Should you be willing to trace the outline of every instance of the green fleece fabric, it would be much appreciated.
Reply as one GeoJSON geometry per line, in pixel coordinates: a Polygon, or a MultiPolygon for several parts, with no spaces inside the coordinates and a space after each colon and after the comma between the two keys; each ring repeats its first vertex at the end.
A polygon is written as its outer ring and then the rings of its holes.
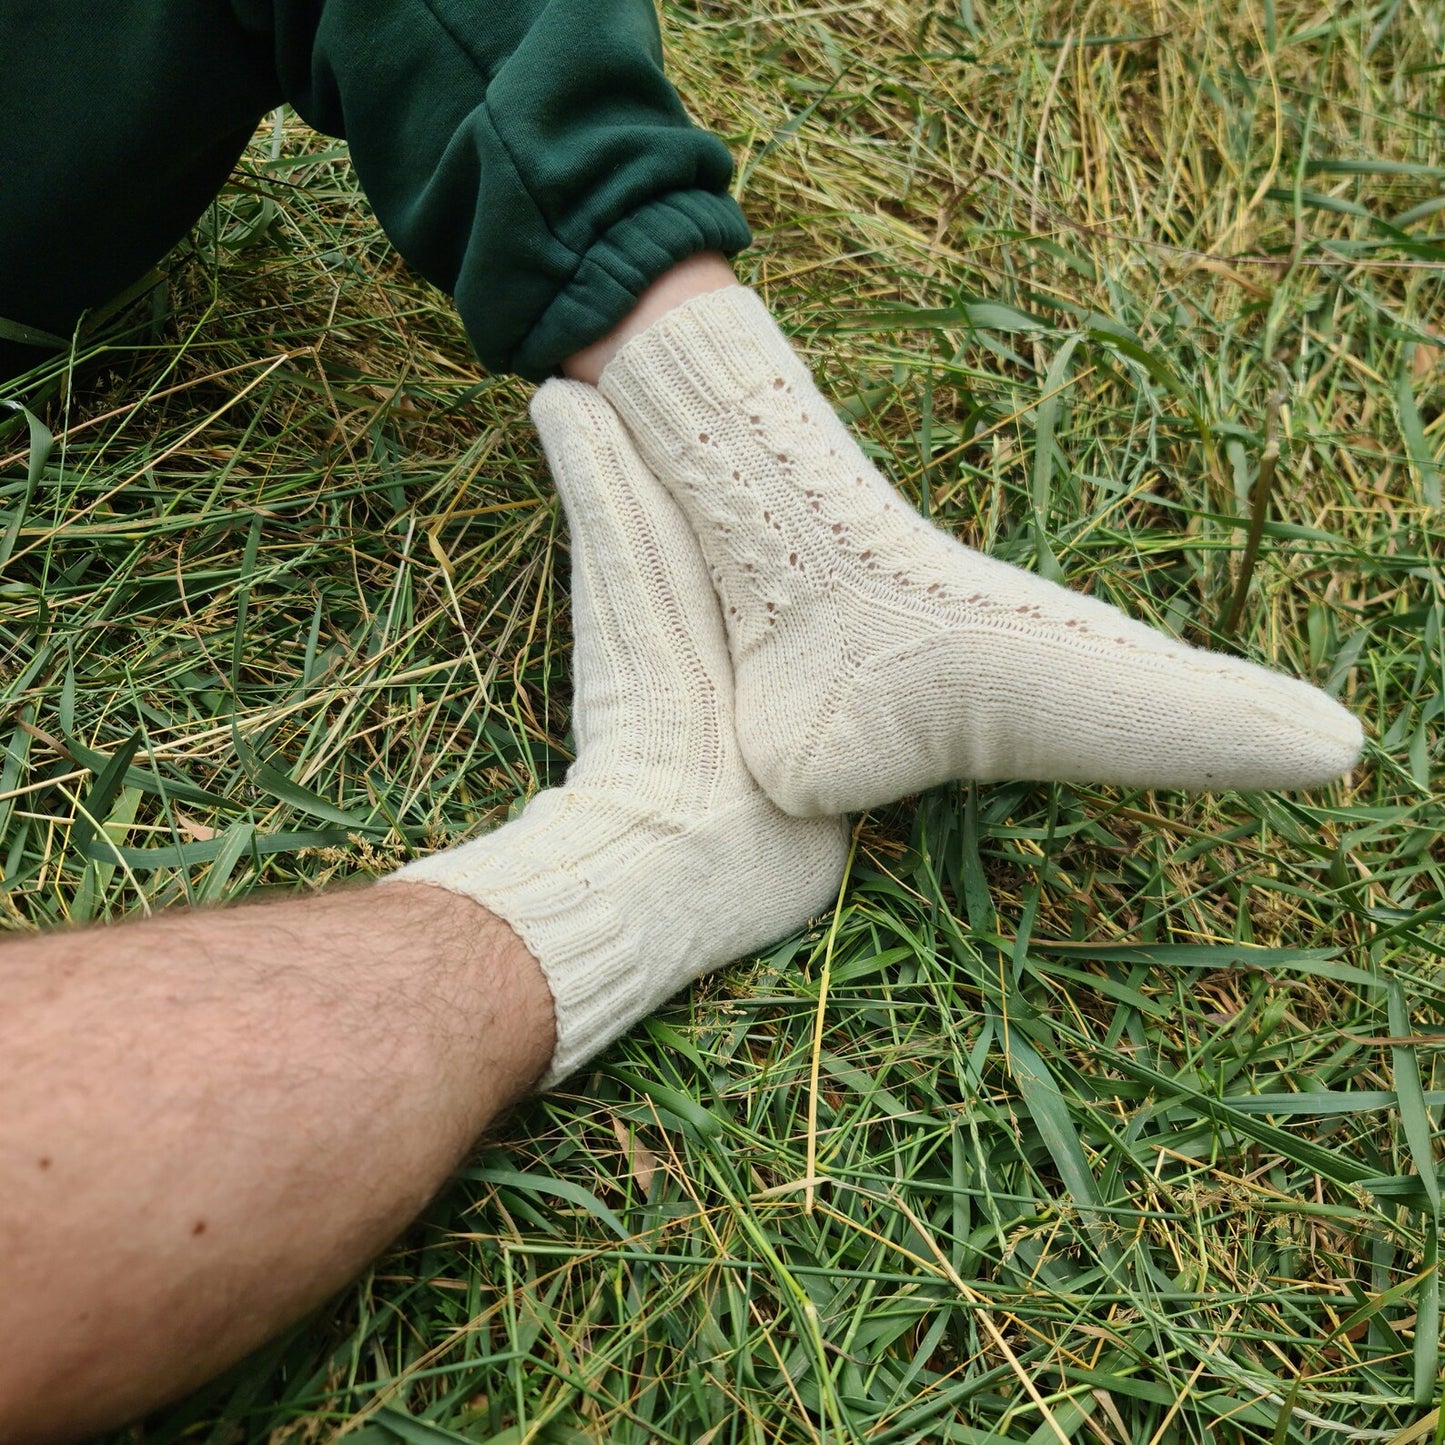
{"type": "Polygon", "coordinates": [[[0,8],[0,369],[36,352],[16,345],[22,328],[68,338],[82,311],[101,306],[152,268],[204,211],[263,114],[285,99],[318,130],[348,140],[360,179],[384,229],[410,265],[453,296],[480,359],[489,369],[539,379],[620,321],[650,282],[684,257],[707,249],[733,253],[749,243],[747,224],[727,191],[732,162],[722,141],[691,124],[663,71],[653,0],[125,0],[66,5],[52,0],[7,0],[0,8]]]}

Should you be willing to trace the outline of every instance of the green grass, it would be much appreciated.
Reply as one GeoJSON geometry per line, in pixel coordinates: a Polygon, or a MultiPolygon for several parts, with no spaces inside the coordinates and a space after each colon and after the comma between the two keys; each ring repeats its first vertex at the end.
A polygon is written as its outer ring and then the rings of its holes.
{"type": "MultiPolygon", "coordinates": [[[[1229,646],[1325,685],[1363,716],[1372,742],[1352,781],[1305,796],[1183,796],[1027,785],[949,788],[865,819],[840,913],[681,998],[560,1092],[517,1109],[407,1237],[326,1312],[124,1440],[434,1442],[1318,1442],[1439,1440],[1438,1112],[1445,1099],[1441,755],[1445,432],[1445,15],[1423,0],[1349,6],[1164,0],[720,5],[669,6],[670,57],[695,113],[730,139],[759,244],[741,260],[901,488],[962,539],[1066,579],[1188,639],[1229,646]],[[1271,443],[1280,453],[1255,563],[1247,565],[1253,488],[1271,443]]],[[[480,375],[445,300],[405,273],[360,202],[345,151],[288,123],[275,159],[269,127],[170,277],[170,306],[79,372],[16,386],[57,440],[34,476],[23,417],[0,432],[0,869],[3,916],[15,930],[354,878],[503,818],[515,797],[559,778],[569,758],[566,534],[514,381],[480,375]]]]}

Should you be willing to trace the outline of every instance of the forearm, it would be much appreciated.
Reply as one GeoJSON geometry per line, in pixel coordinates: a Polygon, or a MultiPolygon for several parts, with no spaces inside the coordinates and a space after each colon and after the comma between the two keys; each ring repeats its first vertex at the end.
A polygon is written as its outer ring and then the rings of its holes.
{"type": "Polygon", "coordinates": [[[539,1078],[552,1052],[552,1001],[538,967],[507,926],[470,901],[430,887],[393,885],[231,909],[181,913],[111,928],[55,933],[7,945],[0,953],[0,1053],[7,1061],[0,1108],[0,1339],[0,1440],[73,1439],[159,1404],[214,1374],[337,1290],[418,1213],[490,1118],[539,1078]]]}

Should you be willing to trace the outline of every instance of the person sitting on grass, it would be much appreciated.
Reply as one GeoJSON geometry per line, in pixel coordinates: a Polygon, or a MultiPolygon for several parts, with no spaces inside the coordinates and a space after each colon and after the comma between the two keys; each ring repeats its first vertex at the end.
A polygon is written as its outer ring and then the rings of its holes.
{"type": "Polygon", "coordinates": [[[115,0],[80,8],[23,0],[0,17],[7,72],[0,174],[0,304],[8,366],[27,366],[158,260],[202,211],[265,111],[284,100],[322,130],[346,137],[379,218],[408,262],[452,293],[483,363],[542,382],[531,409],[565,509],[572,541],[576,763],[511,824],[408,865],[376,886],[15,941],[0,959],[0,1051],[8,1062],[0,1131],[0,1440],[71,1439],[124,1421],[200,1383],[327,1298],[413,1218],[499,1109],[567,1076],[689,982],[806,924],[836,898],[847,858],[847,815],[956,778],[1068,780],[1179,788],[1297,788],[1339,777],[1360,754],[1359,724],[1320,690],[1246,662],[1186,647],[1103,604],[971,551],[921,518],[865,459],[758,296],[737,283],[726,257],[748,243],[722,142],[691,125],[663,74],[651,0],[500,0],[480,14],[458,0],[115,0]]]}

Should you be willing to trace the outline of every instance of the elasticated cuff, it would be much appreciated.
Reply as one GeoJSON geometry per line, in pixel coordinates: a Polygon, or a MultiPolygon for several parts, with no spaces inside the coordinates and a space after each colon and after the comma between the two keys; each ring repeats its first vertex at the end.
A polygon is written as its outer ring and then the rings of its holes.
{"type": "MultiPolygon", "coordinates": [[[[563,360],[601,338],[633,310],[642,291],[674,266],[692,255],[715,250],[732,255],[750,245],[751,233],[739,205],[728,195],[698,189],[680,191],[649,201],[605,231],[581,259],[571,279],[546,308],[512,355],[493,367],[538,382],[556,373],[563,360]]],[[[486,334],[485,326],[469,327],[473,337],[486,334]]]]}

